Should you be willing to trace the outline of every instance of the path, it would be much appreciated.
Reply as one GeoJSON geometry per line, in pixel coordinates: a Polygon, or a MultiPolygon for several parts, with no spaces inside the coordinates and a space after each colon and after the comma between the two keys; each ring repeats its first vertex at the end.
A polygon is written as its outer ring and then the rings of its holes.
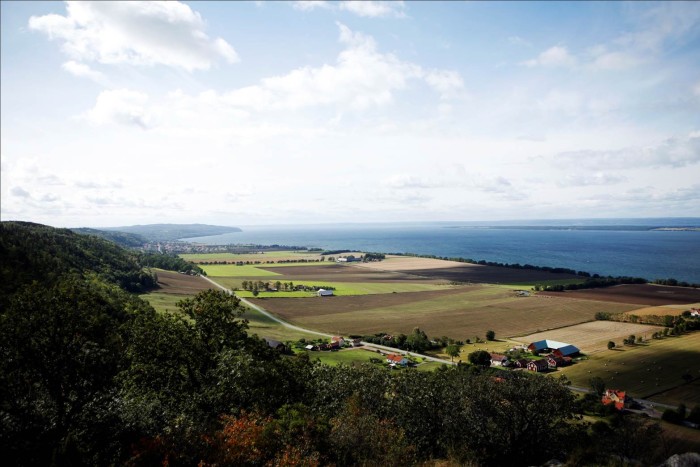
{"type": "MultiPolygon", "coordinates": [[[[249,301],[244,298],[238,297],[241,302],[259,312],[265,316],[287,328],[306,333],[317,335],[324,337],[331,337],[333,335],[311,330],[290,324],[267,311],[263,308],[249,301]]],[[[377,349],[382,351],[406,355],[410,354],[414,356],[422,358],[425,360],[454,365],[455,363],[434,357],[422,354],[366,342],[362,342],[364,347],[377,349]]],[[[223,286],[206,276],[200,276],[218,288],[231,294],[231,290],[223,286]]]]}

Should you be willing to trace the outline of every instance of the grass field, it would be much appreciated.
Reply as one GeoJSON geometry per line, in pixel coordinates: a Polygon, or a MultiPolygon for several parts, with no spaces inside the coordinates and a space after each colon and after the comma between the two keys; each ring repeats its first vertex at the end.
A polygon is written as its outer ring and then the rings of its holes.
{"type": "Polygon", "coordinates": [[[379,358],[384,362],[386,357],[376,352],[364,349],[351,349],[353,350],[331,351],[306,351],[311,360],[319,359],[322,363],[332,366],[336,366],[341,364],[352,365],[364,363],[370,363],[370,358],[379,358]]]}
{"type": "Polygon", "coordinates": [[[237,277],[246,278],[251,277],[258,278],[263,277],[278,276],[279,274],[274,272],[265,270],[251,265],[243,265],[239,266],[235,265],[202,265],[201,267],[209,277],[237,277]]]}
{"type": "MultiPolygon", "coordinates": [[[[700,404],[700,379],[697,379],[688,384],[684,384],[680,386],[656,395],[650,398],[653,401],[673,405],[678,403],[678,401],[682,401],[687,405],[689,409],[696,405],[700,404]]],[[[694,376],[699,377],[700,375],[696,375],[694,376]]]]}
{"type": "MultiPolygon", "coordinates": [[[[326,282],[298,281],[294,281],[294,285],[304,285],[308,286],[321,285],[334,287],[334,294],[338,296],[350,296],[374,294],[380,294],[414,292],[447,289],[455,287],[448,285],[425,284],[417,283],[354,283],[326,282]]],[[[260,292],[258,296],[260,298],[316,297],[316,292],[307,292],[301,291],[291,292],[279,291],[277,292],[260,292]]],[[[219,280],[222,278],[217,278],[217,280],[228,287],[239,287],[240,283],[237,281],[219,280]]],[[[254,297],[253,293],[249,291],[237,290],[236,295],[246,298],[254,297]]]]}
{"type": "Polygon", "coordinates": [[[465,286],[438,291],[373,295],[346,297],[295,299],[267,299],[261,305],[286,320],[307,328],[349,334],[368,334],[383,331],[409,334],[416,326],[426,331],[429,336],[446,336],[461,340],[478,336],[483,337],[488,329],[493,329],[498,337],[507,337],[567,326],[593,320],[597,311],[623,312],[635,307],[629,305],[550,297],[517,297],[513,291],[502,287],[484,285],[480,286],[465,286]]]}
{"type": "Polygon", "coordinates": [[[549,339],[572,344],[579,348],[583,353],[592,354],[603,351],[607,352],[607,342],[612,341],[619,346],[623,345],[623,340],[631,335],[642,336],[646,339],[651,339],[651,334],[664,328],[656,326],[606,321],[593,321],[576,325],[515,338],[514,340],[526,345],[532,342],[545,339],[549,339]]]}
{"type": "Polygon", "coordinates": [[[179,311],[176,305],[177,302],[188,297],[185,295],[179,295],[155,292],[139,296],[150,303],[156,311],[163,313],[178,313],[179,311]]]}
{"type": "Polygon", "coordinates": [[[678,337],[669,337],[659,340],[653,340],[646,344],[601,352],[591,355],[589,359],[559,370],[554,374],[565,374],[575,386],[588,387],[590,378],[596,376],[602,377],[608,387],[626,390],[632,397],[645,398],[667,391],[665,399],[667,403],[675,404],[684,401],[680,399],[688,393],[684,389],[675,394],[668,390],[675,388],[682,388],[685,383],[682,377],[686,371],[696,378],[700,377],[700,331],[678,337]]]}

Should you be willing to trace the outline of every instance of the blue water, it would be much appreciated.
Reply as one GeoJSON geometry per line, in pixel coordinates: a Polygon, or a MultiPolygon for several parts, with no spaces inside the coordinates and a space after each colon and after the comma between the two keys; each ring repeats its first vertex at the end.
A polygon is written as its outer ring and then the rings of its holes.
{"type": "Polygon", "coordinates": [[[210,244],[273,244],[380,252],[414,253],[492,261],[568,268],[602,275],[643,277],[651,280],[671,277],[684,281],[700,283],[700,231],[644,231],[488,229],[469,227],[451,228],[438,224],[424,225],[390,224],[376,225],[357,225],[329,226],[325,225],[299,227],[277,226],[243,227],[243,232],[191,239],[187,241],[210,244]]]}

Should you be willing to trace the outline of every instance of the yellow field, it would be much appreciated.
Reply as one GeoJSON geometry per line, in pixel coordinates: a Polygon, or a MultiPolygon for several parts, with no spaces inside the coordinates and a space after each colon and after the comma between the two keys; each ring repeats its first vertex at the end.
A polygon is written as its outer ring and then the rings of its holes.
{"type": "Polygon", "coordinates": [[[437,259],[401,256],[394,256],[388,255],[385,260],[377,262],[359,263],[352,263],[354,266],[383,271],[407,271],[414,270],[437,269],[466,266],[480,267],[482,266],[466,263],[441,260],[437,259]]]}
{"type": "Polygon", "coordinates": [[[681,306],[673,305],[664,306],[646,307],[632,310],[625,313],[639,316],[650,315],[667,316],[665,315],[677,316],[681,314],[687,308],[681,306]]]}
{"type": "Polygon", "coordinates": [[[573,344],[586,354],[593,354],[603,351],[607,351],[607,343],[612,340],[618,346],[623,346],[623,340],[631,335],[642,336],[646,339],[651,339],[651,334],[664,328],[656,326],[606,321],[592,321],[585,323],[579,324],[549,331],[532,334],[513,339],[527,345],[532,342],[547,339],[573,344]]]}

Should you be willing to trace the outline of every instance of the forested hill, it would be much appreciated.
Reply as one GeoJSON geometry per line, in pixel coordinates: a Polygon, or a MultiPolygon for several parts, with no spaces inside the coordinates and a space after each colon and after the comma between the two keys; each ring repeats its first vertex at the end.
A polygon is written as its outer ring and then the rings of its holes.
{"type": "Polygon", "coordinates": [[[149,225],[139,225],[109,228],[105,228],[102,230],[123,232],[136,234],[145,238],[149,241],[172,241],[184,238],[190,238],[216,235],[234,232],[240,232],[241,228],[233,227],[220,226],[201,224],[151,224],[149,225]]]}
{"type": "Polygon", "coordinates": [[[137,255],[131,253],[114,243],[91,235],[80,235],[68,229],[60,229],[35,223],[13,222],[0,222],[0,256],[2,260],[0,267],[0,288],[3,304],[21,287],[34,281],[47,285],[54,283],[63,276],[71,274],[86,278],[92,274],[109,283],[115,284],[128,291],[138,292],[147,290],[156,286],[154,277],[143,269],[139,263],[137,255]]]}
{"type": "Polygon", "coordinates": [[[141,247],[149,241],[144,237],[138,234],[109,230],[111,231],[89,228],[72,228],[71,230],[76,233],[86,235],[92,235],[100,237],[113,242],[121,246],[128,248],[136,248],[141,247]]]}

